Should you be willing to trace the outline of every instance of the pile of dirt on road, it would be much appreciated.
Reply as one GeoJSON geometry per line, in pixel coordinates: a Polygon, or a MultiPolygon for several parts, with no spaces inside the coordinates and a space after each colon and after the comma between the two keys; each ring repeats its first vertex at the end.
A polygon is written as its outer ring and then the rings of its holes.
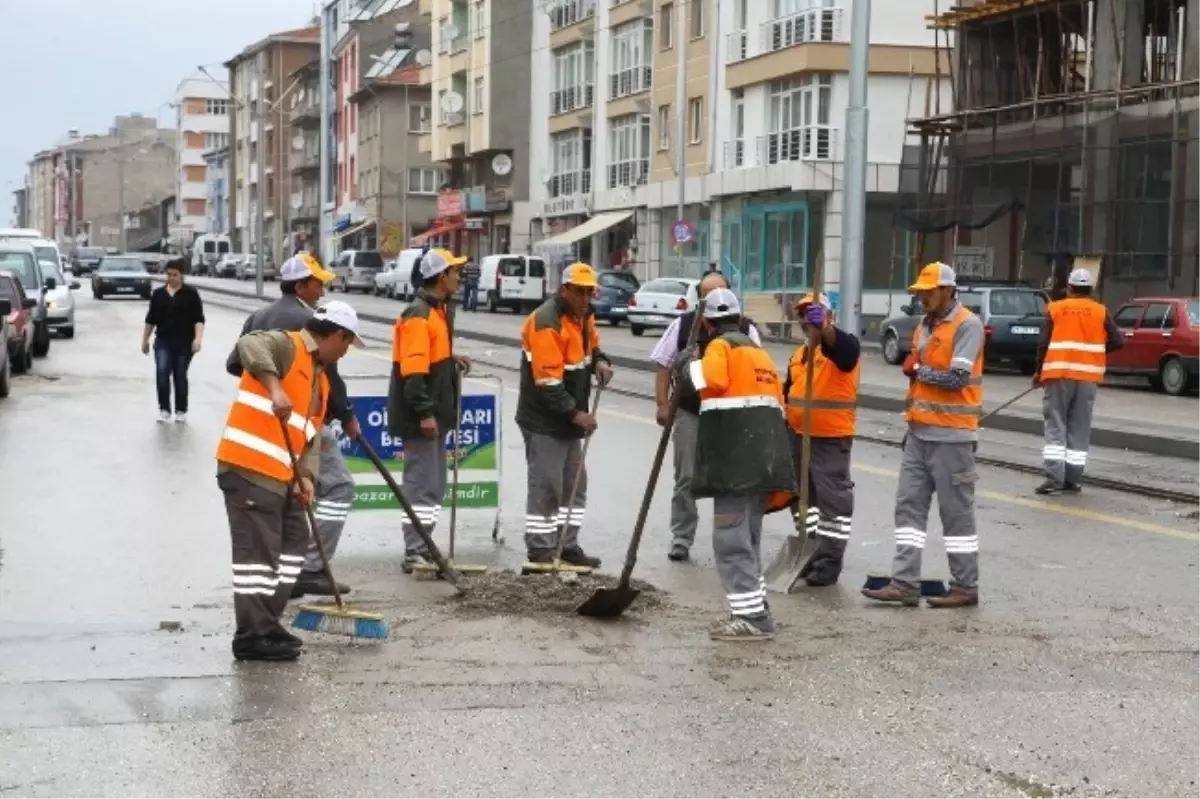
{"type": "MultiPolygon", "coordinates": [[[[526,616],[545,614],[573,614],[578,606],[598,589],[616,587],[617,577],[598,575],[580,575],[574,583],[565,583],[557,574],[539,574],[524,576],[508,570],[497,570],[469,578],[467,591],[446,600],[460,610],[473,613],[526,616]]],[[[631,586],[642,591],[626,613],[634,614],[663,609],[667,603],[666,595],[650,584],[634,579],[631,586]]]]}

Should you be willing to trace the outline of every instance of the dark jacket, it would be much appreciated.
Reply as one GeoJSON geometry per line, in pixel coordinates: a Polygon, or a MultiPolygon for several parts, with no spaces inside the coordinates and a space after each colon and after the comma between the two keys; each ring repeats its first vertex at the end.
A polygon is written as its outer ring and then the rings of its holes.
{"type": "Polygon", "coordinates": [[[388,427],[391,435],[409,439],[421,437],[420,424],[423,419],[433,417],[437,422],[441,436],[455,428],[460,384],[452,351],[453,333],[453,314],[449,304],[422,289],[403,312],[394,329],[392,374],[388,394],[388,427]]]}
{"type": "MultiPolygon", "coordinates": [[[[314,312],[293,295],[283,295],[280,299],[270,305],[253,312],[246,320],[240,335],[255,331],[273,330],[300,331],[314,312]]],[[[344,425],[354,418],[354,413],[344,381],[338,373],[336,363],[324,368],[330,384],[330,389],[325,419],[326,425],[336,419],[344,425]]],[[[228,357],[226,367],[228,373],[239,378],[243,370],[238,360],[236,345],[228,357]]]]}
{"type": "Polygon", "coordinates": [[[522,354],[520,386],[516,419],[522,430],[563,439],[580,439],[585,432],[571,421],[576,412],[589,412],[592,380],[597,362],[610,363],[599,347],[600,338],[590,306],[581,324],[572,314],[558,294],[550,297],[528,317],[522,330],[522,354]]]}
{"type": "MultiPolygon", "coordinates": [[[[688,381],[679,382],[681,392],[680,396],[679,409],[694,414],[699,414],[700,400],[688,381]]],[[[678,352],[683,353],[690,335],[692,326],[695,322],[696,312],[692,310],[685,313],[680,317],[680,324],[678,329],[677,348],[678,352]]],[[[708,345],[715,335],[702,325],[697,337],[698,353],[702,357],[708,345]]],[[[738,325],[738,330],[747,337],[754,322],[748,317],[742,316],[738,325]]]]}

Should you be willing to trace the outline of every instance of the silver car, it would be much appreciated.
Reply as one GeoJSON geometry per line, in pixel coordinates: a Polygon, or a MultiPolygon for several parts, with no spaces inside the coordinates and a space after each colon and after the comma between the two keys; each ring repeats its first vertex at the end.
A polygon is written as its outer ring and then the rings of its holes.
{"type": "Polygon", "coordinates": [[[338,256],[333,271],[336,277],[330,288],[348,292],[356,290],[366,293],[373,293],[376,287],[375,276],[384,270],[384,262],[380,253],[376,251],[346,250],[338,256]]]}
{"type": "Polygon", "coordinates": [[[80,288],[80,283],[72,277],[68,282],[56,264],[41,260],[40,264],[48,286],[51,278],[54,282],[54,288],[48,288],[45,294],[47,322],[51,332],[56,332],[65,338],[73,338],[75,333],[75,304],[72,292],[80,288]]]}
{"type": "MultiPolygon", "coordinates": [[[[238,279],[243,280],[257,280],[257,258],[253,255],[248,255],[238,268],[238,279]]],[[[265,257],[263,265],[263,279],[267,281],[274,281],[277,277],[277,273],[276,268],[271,257],[265,257]]]]}

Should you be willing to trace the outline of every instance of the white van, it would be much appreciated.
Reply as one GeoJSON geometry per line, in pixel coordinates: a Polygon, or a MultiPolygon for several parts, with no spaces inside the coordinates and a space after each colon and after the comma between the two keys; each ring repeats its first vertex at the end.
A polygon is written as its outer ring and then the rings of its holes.
{"type": "Polygon", "coordinates": [[[410,300],[414,292],[412,280],[413,269],[419,261],[424,251],[420,248],[404,249],[390,264],[387,270],[376,275],[375,280],[375,295],[384,294],[390,298],[410,300]]]}
{"type": "Polygon", "coordinates": [[[494,313],[501,307],[508,307],[515,313],[531,311],[544,300],[546,291],[546,264],[542,258],[528,255],[505,254],[485,256],[480,265],[481,273],[479,287],[483,303],[488,311],[494,313]]]}

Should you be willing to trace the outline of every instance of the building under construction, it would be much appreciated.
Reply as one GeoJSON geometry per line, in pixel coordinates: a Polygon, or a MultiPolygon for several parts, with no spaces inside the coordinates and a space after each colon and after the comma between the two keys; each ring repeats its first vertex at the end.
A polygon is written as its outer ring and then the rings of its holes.
{"type": "Polygon", "coordinates": [[[929,108],[922,119],[911,120],[905,160],[897,219],[900,228],[915,232],[917,263],[940,257],[979,277],[1062,283],[1076,257],[1099,258],[1102,298],[1111,305],[1131,296],[1152,294],[1197,295],[1198,252],[1198,97],[1197,0],[960,0],[959,4],[928,18],[941,50],[947,50],[954,109],[929,108]]]}

